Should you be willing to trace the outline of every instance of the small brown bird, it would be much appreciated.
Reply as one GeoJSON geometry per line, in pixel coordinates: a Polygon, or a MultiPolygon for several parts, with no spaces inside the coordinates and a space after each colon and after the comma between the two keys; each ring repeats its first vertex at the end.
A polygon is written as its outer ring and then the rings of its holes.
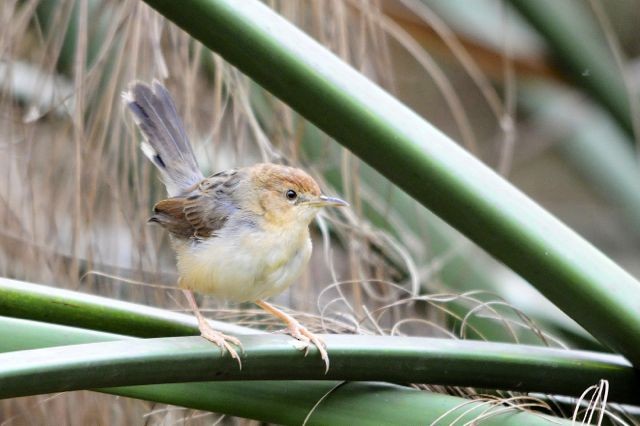
{"type": "Polygon", "coordinates": [[[317,347],[328,371],[329,361],[324,342],[304,327],[295,319],[263,300],[285,291],[299,277],[309,260],[312,248],[308,227],[321,208],[328,206],[348,206],[343,200],[323,195],[314,179],[300,169],[267,163],[224,171],[205,178],[198,167],[195,156],[170,94],[160,82],[154,81],[151,87],[143,83],[134,82],[122,96],[146,140],[141,143],[142,151],[157,168],[167,189],[169,197],[157,203],[150,221],[157,223],[168,231],[176,254],[179,282],[197,318],[202,336],[230,353],[241,364],[240,357],[230,343],[241,347],[240,341],[213,329],[200,312],[192,292],[208,294],[234,302],[251,301],[286,323],[288,333],[300,341],[317,347]]]}

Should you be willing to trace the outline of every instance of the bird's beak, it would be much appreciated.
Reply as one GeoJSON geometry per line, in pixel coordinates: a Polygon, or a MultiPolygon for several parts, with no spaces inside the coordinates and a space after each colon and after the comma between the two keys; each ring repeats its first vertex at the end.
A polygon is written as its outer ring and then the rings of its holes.
{"type": "Polygon", "coordinates": [[[319,197],[312,199],[307,202],[310,205],[321,207],[327,207],[331,206],[336,207],[346,207],[350,205],[343,200],[335,197],[331,197],[323,195],[319,196],[319,197]]]}

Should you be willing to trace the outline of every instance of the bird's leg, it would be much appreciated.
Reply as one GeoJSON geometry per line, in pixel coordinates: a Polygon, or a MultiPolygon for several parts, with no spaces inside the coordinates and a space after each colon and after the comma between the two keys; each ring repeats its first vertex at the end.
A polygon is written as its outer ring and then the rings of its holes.
{"type": "Polygon", "coordinates": [[[242,343],[235,337],[226,335],[213,329],[207,320],[202,314],[199,309],[192,291],[183,289],[183,292],[187,299],[190,307],[193,311],[198,321],[198,324],[201,336],[220,347],[223,353],[227,349],[232,358],[236,359],[241,370],[242,367],[241,360],[237,352],[229,343],[236,345],[242,349],[242,343]]]}
{"type": "Polygon", "coordinates": [[[326,368],[325,375],[329,368],[329,359],[325,343],[322,339],[311,332],[299,323],[296,319],[265,301],[256,301],[255,303],[267,312],[282,320],[287,326],[287,333],[293,337],[305,343],[307,345],[302,349],[305,349],[305,356],[307,355],[310,344],[316,345],[322,359],[325,363],[326,368]]]}

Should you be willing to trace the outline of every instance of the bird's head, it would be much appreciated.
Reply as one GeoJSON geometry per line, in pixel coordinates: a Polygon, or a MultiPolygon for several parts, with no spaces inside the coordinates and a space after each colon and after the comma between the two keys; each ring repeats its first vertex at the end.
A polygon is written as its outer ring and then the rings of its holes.
{"type": "Polygon", "coordinates": [[[271,164],[259,164],[253,167],[250,179],[255,190],[254,194],[267,222],[276,226],[302,225],[307,226],[323,207],[336,206],[349,206],[346,202],[340,199],[323,195],[320,190],[319,186],[313,178],[303,171],[296,168],[271,164]]]}

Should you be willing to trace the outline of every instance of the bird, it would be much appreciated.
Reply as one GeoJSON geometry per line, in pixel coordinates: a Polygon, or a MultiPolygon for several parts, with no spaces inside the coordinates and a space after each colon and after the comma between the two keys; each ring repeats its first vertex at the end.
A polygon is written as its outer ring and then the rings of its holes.
{"type": "Polygon", "coordinates": [[[194,293],[210,295],[231,302],[252,302],[285,323],[287,333],[301,342],[306,355],[311,345],[316,347],[325,366],[325,374],[329,369],[329,359],[325,342],[289,315],[266,301],[287,289],[301,275],[309,261],[312,251],[309,225],[324,207],[347,207],[348,203],[339,198],[324,195],[315,179],[301,169],[274,163],[263,163],[221,171],[205,178],[198,166],[195,154],[171,95],[161,82],[154,80],[149,84],[135,80],[121,96],[143,136],[140,149],[156,168],[169,196],[155,204],[149,222],[157,224],[168,231],[175,254],[179,277],[178,283],[197,319],[201,336],[219,346],[222,352],[228,351],[242,369],[241,359],[234,347],[243,348],[239,340],[214,329],[199,310],[194,293]]]}

